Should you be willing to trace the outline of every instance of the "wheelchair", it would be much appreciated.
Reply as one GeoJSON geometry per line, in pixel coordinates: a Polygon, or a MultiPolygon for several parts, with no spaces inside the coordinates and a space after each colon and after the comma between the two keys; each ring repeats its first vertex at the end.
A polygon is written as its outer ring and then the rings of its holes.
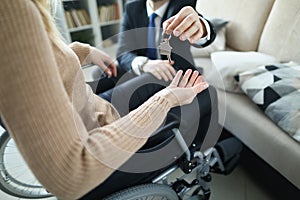
{"type": "MultiPolygon", "coordinates": [[[[201,153],[200,149],[191,151],[193,144],[189,148],[178,128],[178,121],[172,119],[171,122],[160,128],[157,132],[171,131],[166,140],[164,137],[164,142],[168,142],[171,139],[175,139],[182,150],[185,153],[179,158],[169,167],[151,181],[151,183],[134,186],[105,197],[105,200],[131,200],[154,199],[181,200],[185,199],[194,200],[208,200],[211,194],[210,185],[211,180],[210,169],[213,168],[223,172],[225,169],[218,152],[215,147],[210,147],[201,153]]],[[[20,198],[32,199],[41,198],[48,198],[53,196],[39,183],[25,163],[9,133],[4,129],[0,139],[0,189],[7,194],[20,198]]],[[[162,141],[157,142],[162,144],[162,141]]]]}

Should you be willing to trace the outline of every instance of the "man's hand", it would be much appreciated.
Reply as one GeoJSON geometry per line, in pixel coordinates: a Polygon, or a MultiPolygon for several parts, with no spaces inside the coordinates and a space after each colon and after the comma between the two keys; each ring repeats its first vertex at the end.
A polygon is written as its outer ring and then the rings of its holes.
{"type": "Polygon", "coordinates": [[[173,64],[174,64],[174,60],[170,65],[169,61],[167,60],[147,60],[149,61],[145,64],[143,68],[144,72],[149,72],[153,75],[158,79],[160,80],[162,79],[167,82],[172,80],[176,73],[175,69],[173,67],[171,64],[173,64]]]}
{"type": "Polygon", "coordinates": [[[102,69],[103,69],[106,74],[110,77],[112,76],[116,77],[117,75],[117,71],[116,66],[113,60],[104,52],[94,47],[92,47],[92,49],[89,56],[90,56],[90,62],[93,64],[97,65],[102,69]]]}
{"type": "Polygon", "coordinates": [[[195,43],[201,39],[202,37],[206,36],[207,32],[205,25],[200,18],[197,12],[190,6],[186,6],[181,9],[177,14],[167,20],[163,23],[163,28],[167,34],[171,34],[172,33],[181,40],[184,41],[188,39],[190,43],[195,43]]]}

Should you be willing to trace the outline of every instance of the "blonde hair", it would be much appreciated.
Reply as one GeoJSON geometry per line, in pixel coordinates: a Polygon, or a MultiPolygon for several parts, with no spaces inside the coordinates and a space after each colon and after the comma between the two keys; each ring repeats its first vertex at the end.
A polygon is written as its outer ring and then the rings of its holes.
{"type": "Polygon", "coordinates": [[[61,46],[63,42],[64,42],[60,33],[58,30],[54,21],[55,10],[57,5],[60,2],[57,0],[31,0],[37,7],[42,17],[45,27],[50,39],[53,43],[59,47],[61,46]]]}

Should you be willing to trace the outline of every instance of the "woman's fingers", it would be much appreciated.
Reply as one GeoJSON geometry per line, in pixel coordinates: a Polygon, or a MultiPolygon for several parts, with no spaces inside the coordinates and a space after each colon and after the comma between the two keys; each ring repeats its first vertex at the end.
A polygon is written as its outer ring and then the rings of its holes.
{"type": "Polygon", "coordinates": [[[110,77],[112,76],[112,72],[110,68],[106,66],[104,62],[101,60],[100,59],[97,63],[98,67],[99,65],[101,69],[102,68],[105,73],[110,77]]]}
{"type": "Polygon", "coordinates": [[[192,73],[192,70],[190,69],[188,69],[185,73],[182,79],[179,84],[179,87],[186,87],[187,84],[190,77],[192,73]]]}
{"type": "Polygon", "coordinates": [[[198,71],[194,71],[190,78],[190,80],[189,80],[187,85],[185,86],[188,87],[192,87],[194,84],[199,75],[199,72],[198,71]]]}
{"type": "Polygon", "coordinates": [[[114,77],[117,77],[117,68],[114,62],[110,64],[109,67],[114,77]]]}
{"type": "Polygon", "coordinates": [[[115,78],[117,74],[117,70],[116,65],[112,59],[106,54],[103,53],[103,57],[102,57],[104,65],[107,67],[107,68],[104,70],[109,69],[111,76],[112,74],[115,78]]]}
{"type": "Polygon", "coordinates": [[[209,85],[207,82],[203,82],[202,79],[203,78],[199,76],[196,80],[194,85],[193,88],[193,89],[197,94],[206,89],[210,86],[209,85]]]}
{"type": "Polygon", "coordinates": [[[203,77],[201,76],[199,76],[199,72],[198,71],[194,71],[194,72],[190,69],[186,71],[184,75],[182,70],[178,71],[175,76],[170,85],[170,87],[178,87],[185,88],[183,87],[189,88],[193,88],[193,89],[196,93],[200,93],[201,91],[205,89],[209,86],[207,82],[203,82],[203,77]]]}
{"type": "Polygon", "coordinates": [[[170,85],[172,87],[177,87],[181,77],[182,77],[183,71],[181,70],[179,70],[176,74],[172,81],[170,85]]]}

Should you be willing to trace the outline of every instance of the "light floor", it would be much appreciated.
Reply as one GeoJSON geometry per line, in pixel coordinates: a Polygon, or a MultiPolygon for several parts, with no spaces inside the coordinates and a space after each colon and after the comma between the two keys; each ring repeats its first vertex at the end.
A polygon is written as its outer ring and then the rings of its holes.
{"type": "MultiPolygon", "coordinates": [[[[211,187],[212,191],[212,195],[210,200],[272,200],[271,196],[254,182],[243,168],[239,166],[234,170],[232,174],[228,176],[213,174],[212,186],[211,187]]],[[[1,191],[0,194],[0,200],[14,200],[21,199],[7,195],[1,191]]],[[[51,198],[51,200],[55,200],[57,198],[51,198]]]]}
{"type": "MultiPolygon", "coordinates": [[[[249,159],[242,159],[240,163],[237,167],[231,174],[226,176],[217,174],[212,174],[213,177],[211,185],[212,194],[210,200],[269,200],[282,199],[281,197],[276,198],[277,193],[273,193],[272,189],[270,190],[267,186],[262,184],[261,180],[265,178],[267,179],[271,176],[267,173],[263,172],[265,169],[259,165],[252,163],[253,165],[243,161],[249,159]],[[256,170],[251,170],[252,169],[259,168],[256,174],[256,170]]],[[[8,195],[1,191],[0,192],[0,200],[15,200],[21,198],[16,198],[8,195]]],[[[274,191],[277,190],[276,187],[281,184],[290,185],[283,181],[282,184],[280,181],[273,179],[275,180],[269,180],[269,184],[273,181],[278,183],[274,185],[274,191]]],[[[290,190],[286,189],[282,189],[291,195],[290,190]]],[[[49,198],[47,200],[54,200],[57,198],[49,198]]],[[[2,131],[0,126],[0,128],[0,134],[2,131]]],[[[242,156],[250,156],[246,154],[242,156]]],[[[289,197],[284,199],[290,199],[289,197]]]]}

